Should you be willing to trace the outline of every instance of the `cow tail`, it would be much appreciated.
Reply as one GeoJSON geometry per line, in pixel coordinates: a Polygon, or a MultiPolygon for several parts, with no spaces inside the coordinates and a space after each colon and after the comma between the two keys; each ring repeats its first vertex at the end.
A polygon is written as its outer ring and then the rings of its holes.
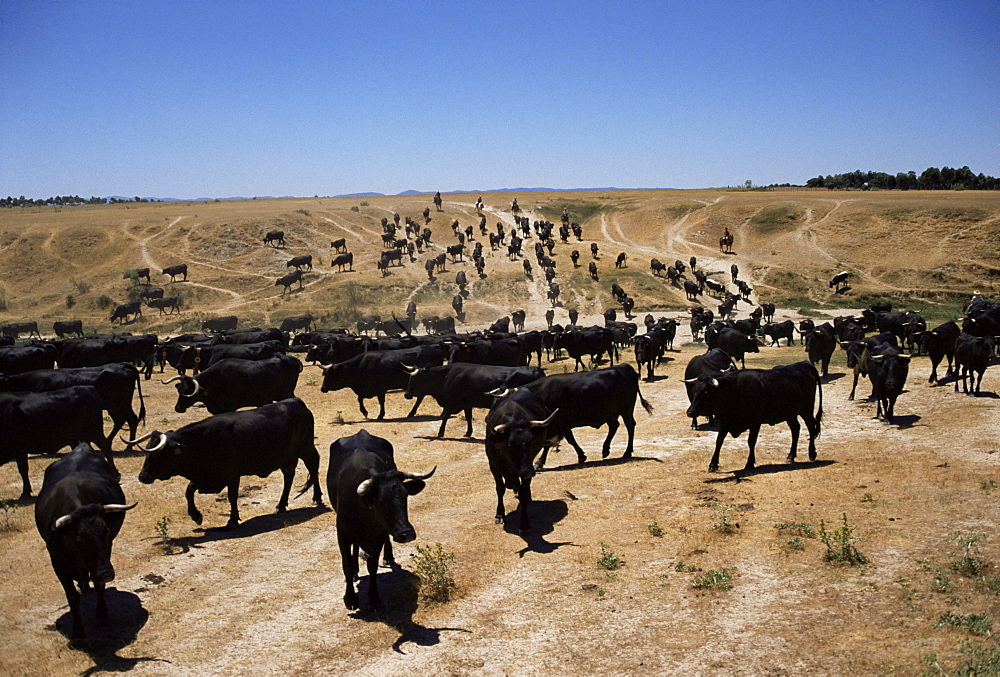
{"type": "Polygon", "coordinates": [[[652,415],[653,411],[653,407],[641,394],[639,390],[637,384],[637,393],[641,404],[648,414],[652,415]]]}
{"type": "Polygon", "coordinates": [[[309,477],[305,483],[300,489],[294,498],[299,498],[304,494],[311,488],[317,486],[318,474],[309,473],[309,477]]]}
{"type": "Polygon", "coordinates": [[[140,403],[140,408],[137,421],[145,425],[146,409],[144,399],[141,390],[141,372],[133,366],[135,372],[136,386],[138,392],[140,403]]]}

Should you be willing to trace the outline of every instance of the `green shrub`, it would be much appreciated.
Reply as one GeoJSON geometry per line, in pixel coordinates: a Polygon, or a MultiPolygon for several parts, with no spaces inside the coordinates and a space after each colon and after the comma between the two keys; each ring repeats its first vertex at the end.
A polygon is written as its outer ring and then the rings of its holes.
{"type": "Polygon", "coordinates": [[[117,304],[113,299],[106,295],[100,295],[95,301],[95,305],[100,309],[106,309],[117,304]]]}
{"type": "Polygon", "coordinates": [[[420,581],[420,594],[423,599],[434,602],[447,602],[456,594],[457,586],[449,570],[450,566],[454,559],[454,553],[444,551],[441,543],[437,543],[435,547],[427,546],[417,546],[417,554],[411,555],[416,567],[416,573],[420,581]]]}
{"type": "Polygon", "coordinates": [[[788,522],[775,524],[774,527],[783,533],[788,533],[797,535],[800,537],[811,538],[815,538],[816,536],[814,528],[809,524],[801,522],[788,522]]]}
{"type": "Polygon", "coordinates": [[[956,554],[959,556],[951,562],[951,567],[956,573],[973,578],[980,576],[987,565],[981,558],[978,544],[986,537],[972,529],[967,532],[959,531],[952,534],[951,538],[958,546],[956,554]]]}
{"type": "Polygon", "coordinates": [[[992,622],[988,616],[972,614],[966,616],[955,614],[949,611],[943,614],[936,623],[935,628],[941,627],[945,625],[962,628],[966,628],[971,633],[977,635],[987,635],[991,634],[992,628],[992,622]]]}
{"type": "Polygon", "coordinates": [[[725,568],[720,570],[710,570],[696,576],[692,581],[692,587],[697,589],[712,588],[728,590],[733,587],[732,579],[736,572],[736,568],[725,568]]]}
{"type": "Polygon", "coordinates": [[[737,523],[731,521],[732,514],[737,510],[736,506],[728,505],[718,503],[713,507],[716,517],[716,521],[712,528],[722,534],[732,534],[737,532],[741,526],[737,523]]]}
{"type": "MultiPolygon", "coordinates": [[[[92,286],[88,283],[83,281],[79,281],[74,278],[70,278],[70,281],[79,294],[87,294],[90,290],[92,286]]],[[[133,274],[130,278],[134,282],[136,281],[137,277],[134,270],[126,270],[126,276],[128,277],[127,273],[131,272],[133,274]]]]}
{"type": "Polygon", "coordinates": [[[825,522],[821,520],[820,525],[820,540],[828,548],[824,556],[827,561],[835,562],[854,566],[869,563],[868,559],[853,543],[862,539],[854,534],[854,526],[848,523],[846,513],[842,513],[842,526],[832,532],[828,532],[825,527],[825,522]]]}
{"type": "Polygon", "coordinates": [[[600,545],[600,553],[596,561],[599,566],[610,571],[618,570],[624,564],[624,559],[620,557],[610,550],[607,544],[603,542],[600,545]]]}
{"type": "Polygon", "coordinates": [[[647,529],[652,536],[657,537],[663,537],[664,533],[662,529],[655,520],[647,524],[647,529]]]}

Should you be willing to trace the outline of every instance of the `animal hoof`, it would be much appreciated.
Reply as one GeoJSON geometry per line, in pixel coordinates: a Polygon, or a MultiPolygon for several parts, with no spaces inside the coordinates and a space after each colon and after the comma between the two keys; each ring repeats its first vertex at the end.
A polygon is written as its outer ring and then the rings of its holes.
{"type": "Polygon", "coordinates": [[[494,522],[496,524],[503,524],[504,522],[504,518],[500,516],[496,516],[494,522]]]}
{"type": "Polygon", "coordinates": [[[192,519],[196,524],[200,526],[203,521],[203,516],[200,512],[196,512],[190,515],[192,519]]]}

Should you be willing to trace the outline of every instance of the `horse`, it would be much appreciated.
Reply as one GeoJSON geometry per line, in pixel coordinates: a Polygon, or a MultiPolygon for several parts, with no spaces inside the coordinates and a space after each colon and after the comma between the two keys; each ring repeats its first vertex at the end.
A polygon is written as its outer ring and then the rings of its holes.
{"type": "Polygon", "coordinates": [[[721,236],[719,242],[720,250],[724,253],[732,253],[732,247],[734,239],[732,234],[721,236]]]}

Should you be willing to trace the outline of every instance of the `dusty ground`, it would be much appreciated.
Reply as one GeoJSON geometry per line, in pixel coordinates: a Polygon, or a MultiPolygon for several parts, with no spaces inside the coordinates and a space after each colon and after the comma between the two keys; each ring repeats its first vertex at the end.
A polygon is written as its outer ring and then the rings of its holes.
{"type": "MultiPolygon", "coordinates": [[[[720,474],[706,471],[716,433],[690,430],[681,376],[686,361],[703,349],[682,332],[676,352],[641,389],[656,411],[637,412],[636,459],[622,463],[623,429],[608,460],[598,459],[604,429],[577,435],[590,459],[582,468],[565,448],[534,481],[533,532],[525,537],[491,522],[495,496],[482,449],[482,411],[476,411],[474,439],[462,439],[462,422],[453,421],[444,440],[435,439],[437,406],[425,402],[417,420],[402,420],[410,406],[399,393],[388,396],[386,422],[364,421],[350,392],[319,393],[319,369],[306,368],[297,391],[315,413],[324,479],[329,442],[364,428],[393,442],[401,469],[439,471],[409,506],[418,541],[395,548],[402,569],[379,572],[386,613],[346,612],[332,512],[317,510],[303,496],[283,515],[273,514],[281,479],[245,478],[239,529],[221,532],[229,508],[221,496],[198,496],[207,529],[197,528],[185,514],[181,478],[145,487],[135,480],[142,458],[122,455],[125,495],[138,502],[116,543],[111,630],[96,626],[88,606],[91,652],[69,650],[61,633],[69,614],[27,505],[0,514],[12,528],[0,534],[0,622],[8,649],[0,658],[0,674],[47,674],[107,671],[164,674],[330,671],[375,675],[401,669],[427,674],[665,673],[669,674],[919,674],[936,660],[949,675],[982,646],[998,665],[996,640],[938,620],[982,615],[1000,622],[998,499],[1000,488],[1000,370],[988,369],[980,398],[953,393],[951,384],[928,386],[928,359],[915,357],[893,426],[873,419],[875,403],[846,400],[851,385],[839,350],[823,390],[824,424],[816,462],[786,465],[787,427],[764,428],[758,447],[758,472],[737,480],[746,457],[745,438],[726,440],[720,474]],[[414,546],[440,542],[453,555],[459,598],[437,606],[418,600],[412,573],[414,546]],[[819,540],[774,527],[781,523],[838,528],[845,513],[869,565],[856,567],[827,563],[819,540]],[[951,569],[968,537],[978,537],[978,558],[987,564],[978,578],[951,569]],[[694,577],[725,569],[733,574],[731,590],[693,588],[694,577]],[[602,546],[625,561],[616,572],[597,566],[602,546]],[[155,526],[166,515],[171,546],[165,553],[155,526]]],[[[932,314],[957,313],[956,300],[973,283],[995,297],[1000,197],[812,193],[770,194],[673,191],[653,194],[539,196],[537,202],[615,203],[584,221],[585,243],[556,246],[565,300],[556,321],[574,304],[590,322],[608,302],[608,287],[616,279],[637,299],[637,312],[676,315],[685,306],[682,295],[647,273],[651,255],[667,262],[695,255],[723,280],[733,259],[765,300],[785,297],[784,316],[833,315],[850,302],[824,290],[829,271],[855,270],[854,292],[912,299],[923,293],[932,314]],[[577,246],[587,262],[592,239],[601,245],[601,283],[569,270],[567,250],[577,246]],[[736,234],[735,257],[719,255],[714,241],[725,224],[736,234]],[[760,226],[752,217],[771,208],[792,215],[760,226]],[[629,252],[629,270],[613,271],[617,251],[629,252]],[[877,252],[854,245],[860,234],[883,246],[877,252]],[[907,236],[894,244],[887,234],[894,222],[907,236]]],[[[87,298],[125,293],[122,267],[190,261],[194,272],[184,317],[170,326],[149,317],[131,331],[176,329],[222,311],[269,320],[307,309],[332,317],[355,310],[400,309],[414,297],[422,315],[446,311],[457,264],[432,284],[416,266],[379,281],[372,270],[379,214],[419,215],[427,197],[374,198],[357,212],[330,203],[153,205],[125,210],[0,215],[0,246],[9,319],[70,316],[63,303],[70,277],[93,284],[76,309],[101,322],[87,298]],[[308,276],[306,290],[281,299],[272,285],[285,260],[313,245],[329,260],[328,240],[354,231],[361,272],[308,276]],[[248,238],[284,218],[297,239],[286,251],[267,251],[248,238]],[[24,283],[55,255],[65,260],[57,283],[24,283]],[[86,245],[103,253],[85,263],[86,245]]],[[[524,283],[519,265],[494,254],[467,305],[471,323],[489,322],[519,306],[528,309],[528,328],[544,327],[542,285],[524,283]]],[[[205,416],[204,409],[174,414],[172,387],[145,381],[149,428],[175,428],[205,416]]],[[[445,213],[434,215],[435,243],[451,244],[450,219],[473,224],[472,196],[446,196],[445,213]]],[[[747,366],[768,366],[802,359],[802,347],[764,348],[747,366]]],[[[0,498],[16,497],[20,483],[12,465],[0,467],[0,498]]],[[[487,196],[489,224],[511,218],[502,196],[487,196]]],[[[48,458],[32,458],[31,477],[37,491],[48,458]]],[[[565,360],[544,365],[550,373],[572,368],[565,360]]]]}

